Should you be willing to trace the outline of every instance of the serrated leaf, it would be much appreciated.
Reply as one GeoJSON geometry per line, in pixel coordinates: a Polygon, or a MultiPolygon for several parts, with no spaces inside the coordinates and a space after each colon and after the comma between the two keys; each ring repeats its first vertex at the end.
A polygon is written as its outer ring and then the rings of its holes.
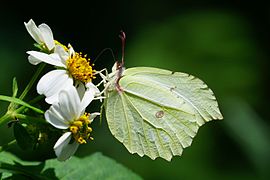
{"type": "Polygon", "coordinates": [[[46,160],[45,163],[30,162],[26,162],[19,159],[10,153],[2,152],[0,155],[0,173],[5,171],[5,173],[9,172],[10,177],[10,172],[14,174],[24,175],[25,176],[34,179],[36,178],[41,179],[59,179],[63,180],[72,179],[100,179],[104,180],[109,179],[116,179],[114,180],[123,179],[136,180],[141,178],[130,170],[126,168],[122,165],[111,159],[105,156],[100,153],[96,153],[92,155],[82,158],[73,157],[65,162],[60,162],[55,159],[46,160]],[[19,162],[20,164],[12,162],[14,161],[19,162]]]}
{"type": "Polygon", "coordinates": [[[125,69],[120,79],[117,77],[119,72],[116,72],[116,77],[111,79],[109,88],[107,90],[107,97],[105,105],[107,121],[111,132],[131,153],[136,153],[141,156],[146,155],[153,159],[160,157],[170,161],[172,156],[181,155],[184,148],[190,146],[200,126],[209,121],[215,119],[222,119],[215,96],[205,83],[193,76],[183,73],[170,71],[156,68],[144,67],[125,69]]]}
{"type": "Polygon", "coordinates": [[[14,136],[16,140],[18,145],[24,150],[30,149],[33,148],[33,140],[30,135],[27,131],[26,128],[19,123],[14,123],[13,128],[14,136]]]}

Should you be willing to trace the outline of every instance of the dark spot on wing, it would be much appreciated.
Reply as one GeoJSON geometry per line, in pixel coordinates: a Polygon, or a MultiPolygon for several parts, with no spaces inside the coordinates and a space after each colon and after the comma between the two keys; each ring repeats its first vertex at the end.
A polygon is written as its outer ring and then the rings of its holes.
{"type": "Polygon", "coordinates": [[[159,111],[155,114],[156,118],[162,118],[164,115],[164,111],[160,110],[162,111],[159,111]]]}
{"type": "Polygon", "coordinates": [[[177,87],[175,86],[171,87],[170,90],[171,92],[175,90],[177,87]]]}

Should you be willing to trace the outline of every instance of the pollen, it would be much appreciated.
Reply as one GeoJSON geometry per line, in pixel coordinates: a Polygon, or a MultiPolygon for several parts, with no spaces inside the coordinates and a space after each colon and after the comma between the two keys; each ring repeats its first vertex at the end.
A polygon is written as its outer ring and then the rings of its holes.
{"type": "Polygon", "coordinates": [[[77,133],[79,128],[77,126],[73,125],[71,126],[70,127],[70,131],[74,134],[76,134],[77,133]]]}
{"type": "Polygon", "coordinates": [[[86,142],[85,138],[84,140],[83,137],[79,137],[77,140],[78,143],[81,144],[85,144],[86,142]]]}
{"type": "Polygon", "coordinates": [[[83,126],[83,122],[81,121],[75,121],[73,124],[79,128],[83,126]]]}
{"type": "Polygon", "coordinates": [[[72,54],[67,61],[67,68],[69,72],[72,76],[75,79],[85,83],[89,82],[93,79],[95,78],[93,74],[94,74],[95,70],[92,69],[93,64],[90,64],[90,59],[86,57],[88,56],[86,55],[82,55],[82,53],[78,53],[76,52],[72,54]]]}
{"type": "Polygon", "coordinates": [[[77,143],[78,142],[79,144],[83,144],[87,143],[87,140],[93,140],[93,136],[92,138],[90,134],[92,132],[92,128],[89,126],[91,123],[90,119],[89,121],[90,114],[89,113],[85,113],[76,120],[71,123],[69,128],[70,132],[72,132],[73,137],[77,143]]]}

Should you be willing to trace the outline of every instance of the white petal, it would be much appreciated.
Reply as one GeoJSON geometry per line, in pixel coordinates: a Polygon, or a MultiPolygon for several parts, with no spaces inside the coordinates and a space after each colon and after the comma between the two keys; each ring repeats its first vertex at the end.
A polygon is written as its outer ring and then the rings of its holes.
{"type": "Polygon", "coordinates": [[[64,161],[70,158],[76,151],[79,145],[75,140],[72,144],[69,144],[69,143],[71,139],[71,132],[66,132],[59,138],[54,147],[54,150],[58,160],[60,161],[64,161]]]}
{"type": "Polygon", "coordinates": [[[28,54],[41,61],[46,63],[60,67],[64,67],[64,68],[66,67],[65,64],[63,64],[60,57],[58,56],[60,55],[54,54],[48,54],[36,51],[27,51],[27,55],[28,54]]]}
{"type": "Polygon", "coordinates": [[[94,98],[96,94],[100,92],[99,89],[92,83],[90,82],[85,85],[86,86],[86,90],[84,94],[82,99],[82,103],[81,107],[84,109],[89,105],[94,98]]]}
{"type": "Polygon", "coordinates": [[[91,82],[87,83],[86,83],[85,87],[86,85],[86,89],[88,89],[94,91],[96,95],[97,94],[100,93],[99,89],[91,82]]]}
{"type": "Polygon", "coordinates": [[[28,23],[23,22],[25,23],[24,24],[28,32],[31,36],[37,43],[42,44],[43,42],[43,38],[40,31],[31,18],[28,23]]]}
{"type": "Polygon", "coordinates": [[[98,112],[94,112],[96,113],[91,113],[89,118],[91,122],[92,122],[95,117],[100,115],[100,113],[98,112]]]}
{"type": "Polygon", "coordinates": [[[48,122],[55,127],[59,129],[67,129],[69,126],[69,121],[68,121],[65,119],[67,118],[62,115],[63,113],[60,108],[58,102],[57,104],[53,104],[45,113],[45,118],[47,122],[48,122]]]}
{"type": "Polygon", "coordinates": [[[39,25],[38,27],[40,31],[43,38],[43,40],[48,49],[51,50],[53,49],[55,45],[54,41],[53,34],[49,26],[48,25],[43,23],[44,24],[39,25]]]}
{"type": "Polygon", "coordinates": [[[34,57],[30,55],[28,57],[29,62],[34,65],[36,65],[42,62],[41,60],[34,57]]]}
{"type": "Polygon", "coordinates": [[[77,93],[75,87],[71,86],[66,89],[60,91],[58,95],[59,95],[58,102],[54,103],[50,108],[45,114],[45,119],[51,124],[57,128],[62,129],[67,129],[72,122],[76,119],[78,119],[81,114],[80,115],[79,109],[80,105],[80,101],[77,93]]]}
{"type": "Polygon", "coordinates": [[[74,82],[76,83],[75,86],[77,90],[78,94],[80,98],[80,100],[82,100],[86,90],[85,87],[84,83],[83,83],[79,81],[74,82]]]}
{"type": "Polygon", "coordinates": [[[74,88],[73,86],[68,89],[67,89],[60,91],[59,96],[59,105],[64,113],[65,114],[66,114],[71,121],[80,117],[81,113],[80,108],[81,110],[81,104],[80,99],[75,87],[74,88]]]}
{"type": "Polygon", "coordinates": [[[70,43],[69,45],[68,43],[69,51],[69,55],[70,57],[74,55],[75,55],[75,51],[70,43]]]}
{"type": "Polygon", "coordinates": [[[57,55],[58,53],[61,59],[62,63],[66,65],[66,61],[69,57],[68,51],[67,53],[62,46],[56,45],[55,48],[55,52],[57,55]]]}
{"type": "MultiPolygon", "coordinates": [[[[71,132],[67,132],[63,134],[58,140],[54,146],[54,149],[59,149],[61,145],[62,146],[66,144],[68,144],[71,139],[72,132],[71,134],[71,132]]],[[[59,154],[58,152],[57,155],[59,154]]]]}
{"type": "Polygon", "coordinates": [[[37,92],[46,96],[46,99],[45,99],[47,103],[51,104],[58,101],[58,94],[61,90],[66,89],[71,86],[73,86],[73,79],[69,77],[69,76],[65,70],[53,70],[44,75],[39,81],[37,85],[37,92]]]}

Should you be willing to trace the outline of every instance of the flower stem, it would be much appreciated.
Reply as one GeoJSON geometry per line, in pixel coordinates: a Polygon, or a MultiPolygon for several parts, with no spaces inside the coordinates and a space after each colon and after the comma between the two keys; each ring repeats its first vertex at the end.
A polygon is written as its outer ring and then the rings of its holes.
{"type": "Polygon", "coordinates": [[[1,152],[8,149],[9,148],[11,148],[9,147],[15,144],[16,144],[16,139],[15,139],[6,144],[2,146],[0,146],[0,152],[1,152]]]}
{"type": "Polygon", "coordinates": [[[34,83],[38,77],[41,72],[44,68],[46,64],[45,63],[41,63],[43,64],[40,64],[37,70],[28,84],[20,96],[19,99],[23,100],[24,98],[32,87],[34,83]]]}
{"type": "Polygon", "coordinates": [[[0,120],[0,127],[8,122],[8,121],[12,119],[12,118],[11,114],[7,113],[1,117],[0,120]]]}
{"type": "Polygon", "coordinates": [[[16,118],[18,118],[20,122],[22,122],[29,123],[27,122],[32,121],[34,123],[47,123],[44,118],[39,118],[26,115],[22,114],[16,114],[16,118]]]}
{"type": "Polygon", "coordinates": [[[28,102],[30,104],[34,104],[38,102],[45,97],[40,95],[38,96],[37,96],[33,99],[28,102]]]}
{"type": "MultiPolygon", "coordinates": [[[[29,100],[29,104],[34,104],[43,98],[43,96],[38,96],[36,97],[30,101],[29,100]]],[[[28,108],[26,106],[22,106],[15,110],[16,113],[20,113],[21,112],[26,108],[28,108]]]]}

